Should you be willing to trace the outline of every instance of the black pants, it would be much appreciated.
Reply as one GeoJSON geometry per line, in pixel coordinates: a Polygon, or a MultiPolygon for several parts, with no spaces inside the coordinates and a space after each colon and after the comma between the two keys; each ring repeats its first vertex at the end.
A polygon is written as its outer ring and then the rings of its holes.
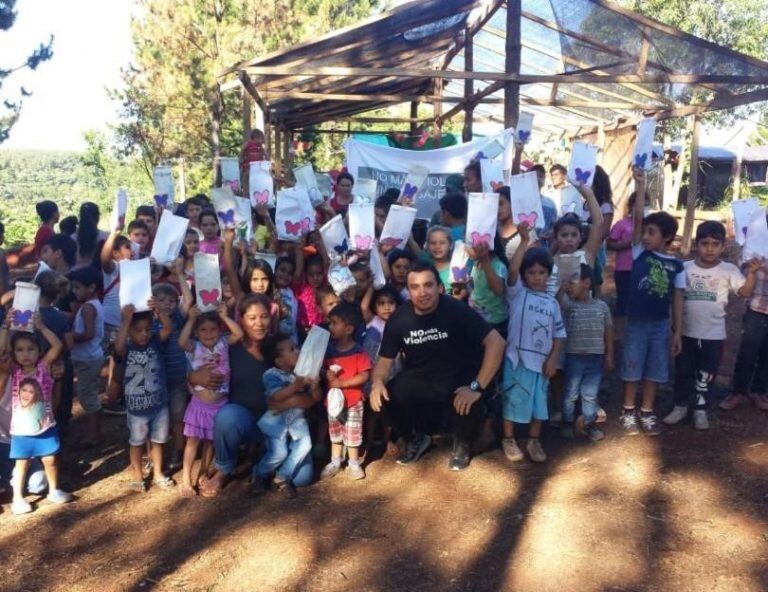
{"type": "Polygon", "coordinates": [[[416,433],[430,434],[439,433],[446,428],[450,429],[457,440],[469,445],[476,439],[481,424],[485,416],[485,396],[473,404],[468,415],[459,415],[453,406],[454,393],[455,387],[445,384],[437,384],[427,387],[420,381],[411,380],[407,373],[401,373],[387,385],[390,400],[385,409],[397,435],[408,439],[416,433]]]}
{"type": "Polygon", "coordinates": [[[674,405],[679,406],[688,406],[693,404],[695,409],[706,409],[710,393],[710,387],[718,371],[724,342],[723,340],[703,340],[682,336],[682,350],[675,360],[675,388],[674,405]]]}
{"type": "Polygon", "coordinates": [[[768,344],[768,315],[749,310],[748,309],[743,318],[741,341],[739,352],[734,369],[733,388],[733,393],[746,395],[752,392],[764,393],[765,389],[765,375],[766,369],[764,364],[757,363],[765,357],[760,354],[768,344]]]}

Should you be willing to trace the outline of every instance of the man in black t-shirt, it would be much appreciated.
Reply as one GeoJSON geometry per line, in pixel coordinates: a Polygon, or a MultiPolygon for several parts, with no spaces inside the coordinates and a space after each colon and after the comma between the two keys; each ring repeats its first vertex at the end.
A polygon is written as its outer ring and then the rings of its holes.
{"type": "Polygon", "coordinates": [[[440,280],[437,270],[426,262],[416,262],[406,277],[411,300],[396,311],[386,324],[377,364],[374,370],[370,399],[374,411],[381,410],[385,402],[395,427],[406,440],[406,448],[396,462],[403,464],[415,462],[431,444],[430,432],[447,411],[453,421],[454,436],[453,455],[449,466],[454,470],[461,470],[469,464],[469,446],[483,417],[482,393],[490,384],[503,360],[505,343],[501,336],[476,313],[465,304],[440,293],[440,280]],[[403,370],[388,384],[384,384],[394,360],[400,353],[404,354],[403,370]]]}

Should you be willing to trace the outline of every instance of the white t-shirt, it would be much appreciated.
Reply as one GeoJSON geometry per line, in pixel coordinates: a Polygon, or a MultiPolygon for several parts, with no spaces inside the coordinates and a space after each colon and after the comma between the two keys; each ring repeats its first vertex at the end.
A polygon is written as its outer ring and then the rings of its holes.
{"type": "Polygon", "coordinates": [[[684,296],[683,335],[691,338],[709,340],[722,340],[726,339],[725,309],[730,291],[736,292],[744,285],[745,279],[740,270],[732,263],[722,262],[711,268],[699,267],[694,260],[684,262],[686,281],[684,296]]]}

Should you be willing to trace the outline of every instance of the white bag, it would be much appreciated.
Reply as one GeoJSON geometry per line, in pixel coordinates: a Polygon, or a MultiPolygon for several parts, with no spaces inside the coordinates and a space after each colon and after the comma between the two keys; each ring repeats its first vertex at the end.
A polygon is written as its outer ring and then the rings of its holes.
{"type": "Polygon", "coordinates": [[[381,244],[388,247],[397,248],[402,248],[407,242],[411,234],[413,224],[416,217],[417,209],[405,206],[392,205],[385,221],[382,231],[380,239],[381,244]]]}
{"type": "Polygon", "coordinates": [[[158,208],[164,208],[173,209],[174,198],[175,194],[174,187],[174,182],[171,166],[156,166],[153,172],[154,192],[154,200],[158,208]]]}
{"type": "Polygon", "coordinates": [[[766,208],[760,208],[752,213],[747,229],[745,242],[742,257],[744,261],[754,258],[764,258],[768,257],[768,225],[766,222],[766,208]]]}
{"type": "Polygon", "coordinates": [[[745,200],[736,200],[732,202],[734,234],[737,243],[741,245],[745,245],[747,229],[753,213],[760,208],[760,204],[758,200],[754,199],[747,199],[745,200]]]}
{"type": "Polygon", "coordinates": [[[194,269],[196,300],[198,308],[203,312],[215,311],[222,300],[222,293],[219,258],[217,254],[198,253],[194,255],[193,263],[194,269]]]}
{"type": "Polygon", "coordinates": [[[15,292],[12,306],[14,310],[14,314],[11,320],[11,330],[17,331],[34,332],[33,316],[38,311],[39,307],[40,288],[36,284],[25,282],[16,282],[15,287],[15,292]]]}
{"type": "Polygon", "coordinates": [[[251,206],[251,202],[246,198],[239,197],[235,196],[235,225],[237,238],[242,242],[248,243],[253,236],[253,222],[251,206]]]}
{"type": "Polygon", "coordinates": [[[510,200],[513,219],[516,225],[526,222],[530,228],[544,229],[545,224],[543,210],[537,176],[535,171],[510,176],[510,190],[510,200]]]}
{"type": "Polygon", "coordinates": [[[294,369],[294,375],[311,379],[318,377],[324,360],[330,338],[330,333],[326,330],[314,324],[310,329],[300,351],[298,359],[294,369]]]}
{"type": "Polygon", "coordinates": [[[483,192],[490,193],[498,192],[498,189],[505,185],[501,161],[493,161],[489,159],[480,159],[481,177],[483,189],[483,192]]]}
{"type": "Polygon", "coordinates": [[[279,191],[277,196],[276,217],[276,227],[279,240],[298,242],[300,238],[314,229],[314,211],[309,201],[309,197],[305,188],[301,186],[290,188],[279,191]]]}
{"type": "Polygon", "coordinates": [[[562,216],[568,213],[574,213],[583,219],[584,215],[584,199],[576,188],[571,185],[567,185],[560,189],[560,196],[559,215],[562,216]]]}
{"type": "Polygon", "coordinates": [[[336,294],[340,296],[349,289],[356,286],[357,283],[352,273],[347,266],[342,265],[336,261],[332,261],[328,271],[328,277],[329,283],[336,294]]]}
{"type": "Polygon", "coordinates": [[[408,171],[400,191],[400,199],[408,200],[408,203],[413,203],[422,189],[426,181],[429,174],[429,169],[420,165],[413,165],[408,171]]]}
{"type": "Polygon", "coordinates": [[[456,241],[454,247],[450,263],[450,268],[449,277],[452,284],[456,283],[465,284],[469,283],[470,278],[469,267],[469,257],[466,250],[464,241],[456,241]]]}
{"type": "Polygon", "coordinates": [[[584,259],[582,254],[572,254],[556,254],[554,263],[557,269],[557,283],[558,287],[572,281],[579,280],[581,272],[581,264],[584,259]]]}
{"type": "Polygon", "coordinates": [[[117,192],[113,206],[110,221],[110,229],[114,232],[119,228],[123,228],[125,225],[125,220],[128,204],[128,197],[126,191],[121,188],[117,192]]]}
{"type": "Polygon", "coordinates": [[[499,200],[499,195],[495,193],[469,193],[466,231],[465,235],[467,243],[472,246],[479,246],[483,244],[493,249],[497,226],[497,220],[499,200]]]}
{"type": "Polygon", "coordinates": [[[335,257],[339,258],[349,250],[349,240],[346,229],[341,215],[336,215],[319,229],[327,254],[331,257],[335,257]]]}
{"type": "Polygon", "coordinates": [[[598,147],[584,142],[577,141],[573,143],[570,161],[568,168],[568,176],[576,181],[586,185],[591,186],[593,181],[597,162],[598,147]]]}
{"type": "Polygon", "coordinates": [[[327,410],[329,417],[336,419],[341,416],[345,408],[345,398],[342,390],[338,388],[332,388],[328,390],[326,402],[327,402],[327,410]]]}
{"type": "Polygon", "coordinates": [[[316,173],[315,177],[316,177],[317,186],[324,200],[329,200],[333,193],[333,180],[329,174],[325,173],[316,173]]]}
{"type": "Polygon", "coordinates": [[[323,203],[324,199],[322,194],[318,186],[316,175],[311,163],[308,163],[293,169],[294,176],[296,180],[297,185],[302,186],[306,189],[312,206],[315,207],[323,203]]]}
{"type": "Polygon", "coordinates": [[[235,196],[230,187],[222,187],[212,189],[212,201],[221,227],[228,229],[235,228],[235,213],[236,209],[235,202],[235,196]]]}
{"type": "Polygon", "coordinates": [[[236,157],[221,157],[219,161],[221,177],[221,187],[228,187],[235,193],[240,193],[240,172],[239,159],[236,157]]]}
{"type": "Polygon", "coordinates": [[[373,287],[377,290],[382,288],[386,283],[386,279],[380,257],[380,254],[374,242],[374,244],[370,252],[370,267],[373,277],[373,287]]]}
{"type": "Polygon", "coordinates": [[[349,205],[348,212],[349,233],[351,240],[351,248],[357,250],[366,251],[371,249],[375,240],[375,221],[374,204],[353,203],[349,205]]]}
{"type": "Polygon", "coordinates": [[[187,218],[176,216],[168,210],[163,210],[152,247],[150,257],[155,259],[156,264],[164,265],[172,262],[178,257],[182,247],[189,221],[187,218]]]}
{"type": "Polygon", "coordinates": [[[523,111],[519,113],[517,125],[515,131],[515,141],[520,144],[526,144],[531,137],[534,114],[523,111]]]}
{"type": "Polygon", "coordinates": [[[119,287],[119,300],[121,308],[130,304],[134,306],[136,312],[149,311],[149,301],[152,297],[150,264],[149,257],[136,260],[123,260],[119,262],[119,274],[120,278],[119,287]]]}
{"type": "Polygon", "coordinates": [[[356,197],[355,201],[356,203],[373,204],[377,198],[378,182],[374,179],[362,179],[358,178],[355,183],[354,188],[354,193],[356,197]]]}
{"type": "Polygon", "coordinates": [[[653,142],[656,128],[656,119],[652,117],[646,117],[639,122],[638,126],[636,140],[632,161],[634,166],[640,167],[649,171],[652,167],[653,142]]]}
{"type": "Polygon", "coordinates": [[[271,161],[254,161],[249,164],[249,189],[251,205],[255,208],[261,206],[274,207],[275,203],[274,186],[274,181],[270,173],[271,165],[271,161]]]}

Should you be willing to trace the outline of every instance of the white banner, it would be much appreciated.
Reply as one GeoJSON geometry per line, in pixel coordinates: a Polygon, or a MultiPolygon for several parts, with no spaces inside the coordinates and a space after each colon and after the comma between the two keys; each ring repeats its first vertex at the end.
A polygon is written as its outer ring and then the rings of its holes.
{"type": "Polygon", "coordinates": [[[482,138],[466,143],[433,150],[421,151],[407,150],[374,144],[350,138],[345,143],[347,169],[356,179],[375,179],[378,183],[378,190],[382,192],[389,188],[402,188],[408,171],[415,165],[423,166],[430,171],[423,188],[416,194],[414,206],[419,218],[429,219],[438,208],[438,202],[445,192],[445,181],[448,176],[454,174],[463,174],[464,169],[470,161],[476,158],[492,158],[500,154],[499,148],[507,143],[511,146],[514,138],[514,130],[507,130],[499,135],[482,138]]]}

